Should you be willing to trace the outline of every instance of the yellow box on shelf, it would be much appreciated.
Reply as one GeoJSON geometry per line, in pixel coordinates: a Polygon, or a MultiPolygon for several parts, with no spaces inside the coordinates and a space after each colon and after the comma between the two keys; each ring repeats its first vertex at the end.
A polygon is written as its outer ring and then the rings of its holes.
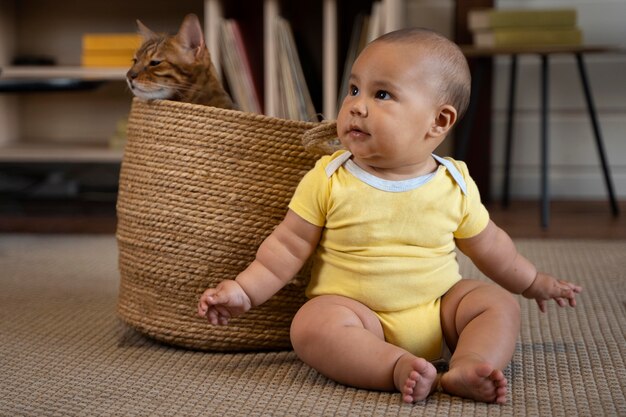
{"type": "Polygon", "coordinates": [[[100,51],[131,50],[135,51],[141,44],[143,42],[143,38],[139,34],[133,33],[87,33],[82,35],[82,42],[83,52],[88,51],[100,51]]]}
{"type": "Polygon", "coordinates": [[[130,68],[134,52],[129,50],[127,51],[114,51],[102,53],[84,53],[81,58],[82,67],[126,67],[130,68]]]}

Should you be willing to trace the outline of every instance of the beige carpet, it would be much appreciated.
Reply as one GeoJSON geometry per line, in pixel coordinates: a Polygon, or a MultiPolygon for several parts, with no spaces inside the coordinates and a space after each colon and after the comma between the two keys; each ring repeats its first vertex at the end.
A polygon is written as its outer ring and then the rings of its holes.
{"type": "MultiPolygon", "coordinates": [[[[116,242],[112,236],[0,235],[0,415],[9,416],[327,416],[626,416],[625,385],[626,327],[626,241],[554,241],[528,240],[518,242],[521,251],[545,269],[584,285],[585,290],[576,309],[565,311],[552,306],[547,314],[541,314],[532,303],[522,299],[523,329],[512,364],[504,371],[510,380],[511,394],[507,405],[487,405],[439,394],[414,405],[401,404],[399,395],[353,389],[333,383],[301,363],[292,352],[279,352],[244,354],[210,354],[164,346],[142,337],[119,322],[115,314],[118,279],[116,242]]],[[[477,276],[477,271],[463,261],[462,266],[465,276],[477,276]]]]}

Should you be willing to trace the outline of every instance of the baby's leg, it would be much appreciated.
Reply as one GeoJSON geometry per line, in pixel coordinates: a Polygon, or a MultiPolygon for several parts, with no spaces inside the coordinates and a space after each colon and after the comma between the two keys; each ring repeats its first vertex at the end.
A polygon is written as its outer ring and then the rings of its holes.
{"type": "Polygon", "coordinates": [[[455,285],[442,299],[442,324],[445,340],[453,353],[450,363],[450,370],[441,377],[441,386],[447,392],[463,397],[487,402],[506,403],[507,381],[501,370],[511,361],[520,327],[520,313],[519,304],[512,294],[497,285],[473,280],[463,280],[455,285]]]}
{"type": "Polygon", "coordinates": [[[388,391],[396,390],[400,391],[404,402],[412,402],[426,398],[432,392],[436,377],[436,371],[433,365],[424,359],[419,358],[400,348],[384,341],[383,330],[377,317],[369,308],[354,300],[339,296],[318,296],[307,302],[296,314],[291,327],[291,340],[295,351],[302,360],[324,375],[338,382],[355,387],[388,391]]]}

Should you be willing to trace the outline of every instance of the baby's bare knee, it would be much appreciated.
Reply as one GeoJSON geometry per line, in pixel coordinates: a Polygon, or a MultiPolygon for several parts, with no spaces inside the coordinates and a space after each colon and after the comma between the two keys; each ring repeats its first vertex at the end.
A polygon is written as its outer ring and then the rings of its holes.
{"type": "Polygon", "coordinates": [[[499,309],[510,314],[519,316],[521,312],[521,308],[517,296],[502,288],[497,286],[495,286],[498,293],[495,299],[499,309]]]}
{"type": "Polygon", "coordinates": [[[312,350],[317,350],[321,346],[335,343],[336,339],[341,338],[349,327],[362,328],[369,330],[379,337],[384,338],[381,325],[375,315],[363,305],[353,300],[344,297],[334,296],[319,296],[310,300],[302,306],[293,319],[290,332],[291,343],[295,351],[301,358],[312,350]]]}
{"type": "Polygon", "coordinates": [[[303,320],[302,316],[299,311],[294,318],[291,325],[290,332],[290,339],[293,347],[297,354],[301,347],[307,346],[309,340],[313,337],[312,332],[316,330],[313,326],[307,325],[306,320],[303,320]]]}
{"type": "Polygon", "coordinates": [[[290,330],[290,339],[295,352],[301,357],[307,353],[305,352],[316,345],[320,338],[324,338],[324,333],[329,327],[324,324],[325,316],[320,313],[315,303],[307,302],[296,314],[292,322],[290,330]]]}
{"type": "Polygon", "coordinates": [[[521,308],[517,296],[502,288],[496,286],[496,293],[493,299],[494,300],[493,307],[496,313],[500,315],[502,319],[507,321],[513,327],[519,327],[521,322],[521,308]]]}
{"type": "Polygon", "coordinates": [[[495,319],[503,320],[511,324],[512,326],[519,325],[521,313],[520,305],[516,296],[498,285],[490,283],[480,283],[471,290],[466,293],[459,305],[459,309],[468,317],[478,314],[486,313],[495,319]]]}

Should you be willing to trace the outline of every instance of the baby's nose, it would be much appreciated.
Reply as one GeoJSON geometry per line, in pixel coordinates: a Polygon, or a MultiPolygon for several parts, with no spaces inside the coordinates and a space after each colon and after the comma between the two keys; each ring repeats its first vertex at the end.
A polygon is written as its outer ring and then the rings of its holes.
{"type": "Polygon", "coordinates": [[[351,114],[354,115],[365,116],[367,113],[367,108],[363,100],[358,100],[357,98],[352,104],[350,110],[351,114]]]}

